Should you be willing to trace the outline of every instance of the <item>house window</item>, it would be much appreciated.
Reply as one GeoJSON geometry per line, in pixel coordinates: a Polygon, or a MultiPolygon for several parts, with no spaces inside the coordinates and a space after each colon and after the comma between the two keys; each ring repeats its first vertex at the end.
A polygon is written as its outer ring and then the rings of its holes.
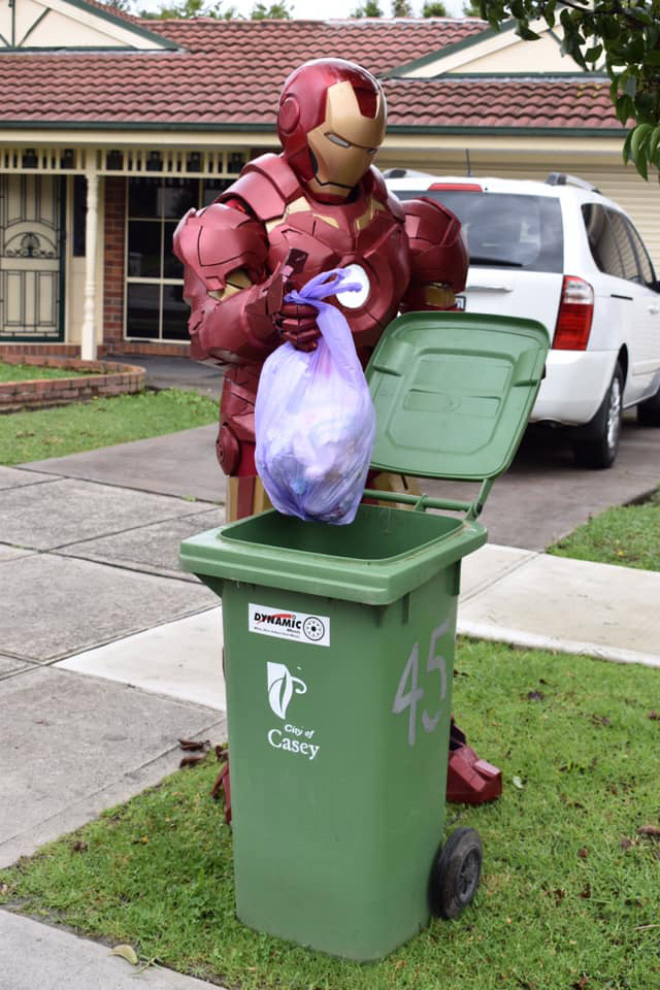
{"type": "Polygon", "coordinates": [[[189,308],[183,299],[183,267],[172,252],[172,238],[179,220],[191,208],[199,208],[209,204],[231,183],[230,179],[203,179],[143,178],[129,178],[126,232],[126,308],[125,335],[127,339],[166,341],[188,341],[187,323],[189,308]]]}

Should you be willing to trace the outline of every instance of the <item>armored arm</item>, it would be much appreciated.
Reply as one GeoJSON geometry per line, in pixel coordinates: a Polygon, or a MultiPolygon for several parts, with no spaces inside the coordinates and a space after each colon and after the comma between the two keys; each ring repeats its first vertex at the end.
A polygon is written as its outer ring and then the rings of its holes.
{"type": "Polygon", "coordinates": [[[401,303],[401,311],[443,309],[450,309],[455,303],[455,294],[465,289],[469,261],[466,240],[459,221],[446,207],[435,200],[424,199],[406,201],[402,204],[405,217],[405,226],[410,248],[411,281],[401,303]]]}
{"type": "Polygon", "coordinates": [[[189,323],[192,357],[198,359],[212,356],[229,363],[259,363],[280,344],[280,335],[272,320],[281,308],[284,289],[281,266],[270,274],[266,267],[268,244],[265,226],[249,213],[240,200],[231,199],[199,211],[191,210],[181,219],[174,236],[174,252],[184,265],[184,297],[191,307],[189,323]]]}

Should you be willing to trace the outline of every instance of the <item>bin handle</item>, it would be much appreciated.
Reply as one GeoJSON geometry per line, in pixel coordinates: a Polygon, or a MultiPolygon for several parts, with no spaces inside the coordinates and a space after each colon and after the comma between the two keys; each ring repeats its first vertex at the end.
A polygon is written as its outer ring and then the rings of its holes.
{"type": "Polygon", "coordinates": [[[441,509],[452,511],[465,511],[467,520],[475,520],[481,513],[493,484],[493,478],[487,478],[482,481],[479,493],[474,501],[467,501],[439,498],[423,495],[419,496],[400,492],[381,491],[365,488],[364,497],[378,501],[391,502],[412,505],[414,511],[424,511],[428,508],[441,509]]]}

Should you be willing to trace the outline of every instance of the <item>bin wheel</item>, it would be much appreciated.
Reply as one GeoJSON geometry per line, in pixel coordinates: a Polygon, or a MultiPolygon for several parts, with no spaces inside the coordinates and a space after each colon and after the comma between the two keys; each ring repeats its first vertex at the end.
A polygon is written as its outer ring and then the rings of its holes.
{"type": "Polygon", "coordinates": [[[431,910],[434,914],[446,919],[456,918],[472,901],[476,893],[480,879],[483,855],[482,843],[478,832],[470,828],[460,828],[453,832],[445,845],[438,853],[431,872],[430,889],[431,910]]]}

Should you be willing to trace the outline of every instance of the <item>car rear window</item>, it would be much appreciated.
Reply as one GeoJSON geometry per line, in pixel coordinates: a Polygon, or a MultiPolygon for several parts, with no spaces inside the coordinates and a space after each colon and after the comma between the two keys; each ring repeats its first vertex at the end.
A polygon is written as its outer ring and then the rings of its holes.
{"type": "Polygon", "coordinates": [[[560,273],[563,269],[563,232],[560,202],[555,197],[451,190],[430,190],[421,192],[397,191],[396,196],[402,200],[422,198],[430,198],[440,201],[458,217],[467,233],[471,265],[477,267],[502,268],[517,268],[531,271],[560,273]]]}

